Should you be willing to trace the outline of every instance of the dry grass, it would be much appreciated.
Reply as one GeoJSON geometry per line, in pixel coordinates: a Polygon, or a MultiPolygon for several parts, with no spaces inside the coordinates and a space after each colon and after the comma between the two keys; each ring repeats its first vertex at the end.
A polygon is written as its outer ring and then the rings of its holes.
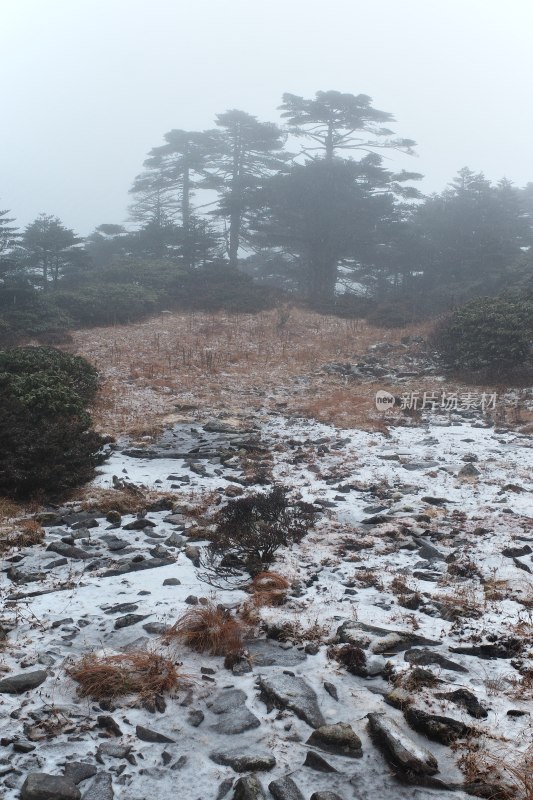
{"type": "Polygon", "coordinates": [[[283,605],[286,600],[287,592],[290,586],[289,582],[282,576],[275,572],[266,572],[259,573],[254,577],[250,588],[253,594],[252,603],[257,607],[271,607],[283,605]]]}
{"type": "Polygon", "coordinates": [[[143,699],[173,691],[186,684],[185,678],[178,673],[176,666],[172,660],[150,651],[137,651],[129,653],[112,656],[98,656],[92,652],[66,668],[67,674],[78,683],[78,695],[98,701],[133,694],[143,699]]]}
{"type": "Polygon", "coordinates": [[[42,542],[45,535],[45,531],[37,521],[33,519],[28,519],[24,520],[19,520],[8,530],[0,531],[0,553],[4,553],[13,548],[22,548],[32,546],[42,542]]]}
{"type": "Polygon", "coordinates": [[[93,411],[98,427],[112,433],[135,432],[140,435],[154,435],[161,427],[184,419],[182,409],[188,417],[228,410],[237,416],[263,406],[263,392],[271,394],[273,385],[279,387],[269,402],[274,409],[278,402],[287,403],[289,410],[310,415],[326,413],[333,420],[340,396],[333,403],[328,399],[332,393],[347,387],[344,404],[338,405],[338,423],[351,424],[356,416],[363,425],[381,430],[384,426],[373,405],[374,389],[370,384],[355,396],[342,377],[324,374],[321,367],[333,361],[355,363],[376,341],[398,344],[403,336],[426,335],[432,325],[427,323],[391,330],[372,327],[360,320],[346,320],[301,309],[293,309],[283,325],[279,325],[279,311],[274,310],[252,315],[238,315],[176,312],[128,325],[73,331],[73,344],[65,347],[89,359],[101,373],[103,384],[93,411]],[[299,376],[308,376],[310,384],[306,397],[314,397],[318,405],[315,409],[306,407],[294,392],[299,376]]]}
{"type": "Polygon", "coordinates": [[[476,746],[471,740],[464,748],[458,761],[459,766],[465,775],[465,782],[471,784],[482,784],[491,789],[491,795],[482,794],[477,796],[489,797],[494,800],[533,800],[533,747],[529,747],[525,752],[519,752],[503,748],[496,752],[489,751],[484,745],[476,746]]]}
{"type": "Polygon", "coordinates": [[[186,611],[169,630],[166,635],[167,639],[178,639],[195,651],[209,654],[215,656],[227,655],[239,653],[243,647],[242,639],[243,631],[241,624],[230,616],[229,612],[211,603],[204,606],[199,606],[186,611]]]}

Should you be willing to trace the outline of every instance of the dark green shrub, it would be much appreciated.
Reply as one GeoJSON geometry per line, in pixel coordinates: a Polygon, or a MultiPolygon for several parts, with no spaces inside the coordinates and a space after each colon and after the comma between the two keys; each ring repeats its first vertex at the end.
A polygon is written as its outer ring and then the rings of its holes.
{"type": "Polygon", "coordinates": [[[151,313],[156,309],[158,296],[155,292],[143,287],[133,284],[106,283],[97,285],[86,285],[74,290],[60,290],[50,295],[50,302],[58,309],[69,314],[77,325],[90,326],[121,324],[136,320],[151,313]]]}
{"type": "Polygon", "coordinates": [[[503,296],[476,299],[466,304],[438,323],[431,338],[431,342],[439,352],[447,365],[455,369],[469,371],[484,370],[489,377],[502,377],[516,371],[527,367],[533,353],[532,347],[533,337],[533,302],[530,298],[522,299],[503,296]]]}
{"type": "Polygon", "coordinates": [[[277,290],[264,286],[258,286],[250,277],[235,269],[222,265],[216,265],[188,272],[177,279],[167,302],[183,309],[214,311],[224,310],[233,313],[254,313],[274,307],[281,293],[277,290]]]}
{"type": "Polygon", "coordinates": [[[101,451],[103,440],[91,427],[91,419],[86,407],[95,394],[97,386],[97,374],[93,367],[83,359],[46,347],[14,349],[0,352],[0,402],[2,406],[0,421],[0,493],[17,499],[33,496],[58,496],[65,490],[84,483],[93,477],[95,468],[102,460],[101,451]]]}
{"type": "Polygon", "coordinates": [[[403,327],[412,324],[425,318],[426,314],[424,309],[421,304],[401,299],[397,299],[399,300],[383,302],[371,309],[366,318],[369,324],[379,327],[390,328],[403,327]]]}

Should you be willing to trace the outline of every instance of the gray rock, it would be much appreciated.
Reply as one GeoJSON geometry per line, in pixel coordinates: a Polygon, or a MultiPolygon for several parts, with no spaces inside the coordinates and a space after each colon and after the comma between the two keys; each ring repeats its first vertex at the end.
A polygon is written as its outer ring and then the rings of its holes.
{"type": "Polygon", "coordinates": [[[138,738],[144,741],[154,743],[175,743],[175,739],[173,739],[165,735],[140,725],[136,725],[136,734],[138,738]]]}
{"type": "Polygon", "coordinates": [[[362,756],[362,744],[360,739],[348,723],[339,722],[331,725],[324,725],[314,730],[306,743],[312,745],[332,754],[358,758],[362,756]]]}
{"type": "Polygon", "coordinates": [[[103,612],[107,615],[118,613],[128,613],[136,611],[138,609],[138,605],[134,603],[121,603],[108,608],[103,612]]]}
{"type": "Polygon", "coordinates": [[[503,549],[502,553],[505,557],[516,558],[529,554],[533,552],[531,547],[527,544],[522,547],[508,547],[503,549]]]}
{"type": "Polygon", "coordinates": [[[98,773],[83,795],[82,800],[113,800],[114,795],[111,775],[107,773],[98,773]]]}
{"type": "Polygon", "coordinates": [[[131,572],[141,571],[170,565],[176,563],[173,558],[158,559],[160,558],[152,558],[141,561],[129,561],[119,562],[119,566],[107,570],[102,573],[102,577],[108,577],[122,575],[131,572]]]}
{"type": "Polygon", "coordinates": [[[119,551],[126,548],[128,546],[128,542],[120,538],[115,535],[108,534],[101,537],[101,541],[104,541],[108,548],[112,551],[119,551]]]}
{"type": "Polygon", "coordinates": [[[259,771],[267,771],[272,769],[276,763],[275,757],[268,753],[264,752],[259,752],[236,750],[230,751],[221,751],[210,753],[211,760],[218,764],[232,767],[236,772],[259,771]]]}
{"type": "Polygon", "coordinates": [[[64,776],[77,785],[78,784],[87,779],[96,775],[97,769],[94,765],[83,762],[68,762],[65,767],[64,772],[64,776]]]}
{"type": "Polygon", "coordinates": [[[278,642],[266,639],[260,639],[246,643],[246,648],[252,658],[252,662],[254,666],[295,666],[306,660],[306,654],[294,648],[287,649],[282,647],[278,642]]]}
{"type": "Polygon", "coordinates": [[[229,735],[233,735],[242,733],[247,730],[260,726],[260,720],[245,706],[246,696],[244,691],[236,689],[220,691],[208,705],[211,711],[220,717],[219,721],[215,724],[210,728],[218,733],[229,735]]]}
{"type": "Polygon", "coordinates": [[[231,778],[225,780],[220,784],[216,798],[216,800],[223,800],[229,792],[233,784],[233,779],[231,778]]]}
{"type": "Polygon", "coordinates": [[[184,545],[186,541],[184,537],[176,532],[173,532],[166,540],[165,538],[164,544],[170,547],[180,547],[184,545]]]}
{"type": "Polygon", "coordinates": [[[290,709],[301,719],[308,723],[311,727],[316,728],[327,724],[320,710],[316,694],[303,678],[283,673],[277,673],[270,676],[259,676],[259,683],[263,696],[268,705],[277,706],[290,709]]]}
{"type": "Polygon", "coordinates": [[[337,770],[331,765],[321,756],[317,753],[313,751],[309,751],[307,754],[303,765],[320,772],[324,772],[328,773],[337,772],[337,770]]]}
{"type": "Polygon", "coordinates": [[[139,530],[143,530],[149,527],[151,528],[156,527],[156,523],[145,518],[139,518],[141,519],[136,519],[131,522],[124,525],[122,527],[123,530],[132,530],[136,531],[139,530]]]}
{"type": "Polygon", "coordinates": [[[472,463],[468,463],[459,470],[458,475],[460,477],[475,477],[481,475],[480,471],[472,463]]]}
{"type": "Polygon", "coordinates": [[[396,722],[383,713],[373,712],[368,714],[369,728],[372,736],[383,749],[386,756],[395,767],[411,774],[423,776],[430,776],[438,773],[438,764],[433,754],[418,745],[408,737],[396,722]]]}
{"type": "Polygon", "coordinates": [[[409,471],[419,471],[433,468],[439,466],[439,462],[433,461],[427,461],[425,462],[418,462],[406,463],[402,464],[403,468],[409,471]]]}
{"type": "Polygon", "coordinates": [[[114,626],[115,629],[120,629],[131,626],[147,618],[149,615],[134,614],[130,613],[116,619],[114,626]]]}
{"type": "Polygon", "coordinates": [[[433,651],[428,649],[413,649],[406,652],[404,656],[404,660],[409,663],[421,666],[425,666],[435,664],[445,669],[458,672],[467,673],[468,671],[465,667],[447,658],[437,651],[433,651]]]}
{"type": "Polygon", "coordinates": [[[326,791],[324,792],[316,792],[311,796],[310,800],[344,800],[340,796],[332,792],[326,791]]]}
{"type": "Polygon", "coordinates": [[[290,776],[284,776],[270,783],[268,788],[270,792],[276,800],[305,800],[304,796],[290,776]]]}
{"type": "Polygon", "coordinates": [[[101,754],[114,758],[118,758],[120,759],[125,758],[129,755],[132,748],[132,745],[121,744],[109,741],[110,742],[103,742],[99,745],[97,753],[97,760],[101,761],[101,754]]]}
{"type": "Polygon", "coordinates": [[[45,549],[48,551],[55,552],[61,556],[75,560],[84,560],[91,559],[94,554],[91,554],[82,549],[69,544],[65,544],[64,542],[53,542],[45,549]]]}
{"type": "Polygon", "coordinates": [[[335,700],[338,701],[338,693],[337,689],[333,683],[325,681],[324,684],[324,688],[327,693],[335,700]]]}
{"type": "Polygon", "coordinates": [[[22,787],[20,795],[21,800],[80,800],[81,794],[79,790],[71,780],[63,776],[55,776],[44,773],[33,772],[29,774],[26,778],[22,787]]]}
{"type": "Polygon", "coordinates": [[[36,688],[46,680],[48,673],[44,670],[35,670],[37,671],[28,672],[10,676],[0,680],[0,693],[4,693],[15,694],[36,688]]]}
{"type": "Polygon", "coordinates": [[[428,542],[421,538],[414,536],[413,535],[413,539],[419,547],[419,556],[424,559],[430,561],[434,560],[445,561],[445,555],[438,550],[438,549],[428,542]]]}
{"type": "Polygon", "coordinates": [[[204,713],[199,709],[197,710],[191,710],[187,717],[187,722],[193,727],[198,727],[204,721],[205,717],[204,713]]]}
{"type": "Polygon", "coordinates": [[[192,561],[195,566],[199,566],[200,552],[200,548],[194,545],[188,544],[185,548],[185,556],[192,561]]]}
{"type": "Polygon", "coordinates": [[[142,626],[147,633],[159,635],[165,634],[169,630],[169,626],[166,624],[158,622],[149,622],[142,626]]]}
{"type": "Polygon", "coordinates": [[[179,579],[175,578],[168,578],[163,581],[163,586],[174,586],[181,585],[181,581],[179,579]]]}
{"type": "Polygon", "coordinates": [[[256,775],[253,774],[239,779],[236,784],[234,793],[233,800],[266,800],[266,796],[256,775]]]}
{"type": "Polygon", "coordinates": [[[441,642],[437,640],[431,640],[409,631],[390,630],[351,620],[347,620],[336,630],[340,642],[351,644],[364,648],[368,647],[371,641],[376,639],[371,646],[372,652],[376,654],[385,653],[398,653],[417,645],[441,646],[441,642]]]}

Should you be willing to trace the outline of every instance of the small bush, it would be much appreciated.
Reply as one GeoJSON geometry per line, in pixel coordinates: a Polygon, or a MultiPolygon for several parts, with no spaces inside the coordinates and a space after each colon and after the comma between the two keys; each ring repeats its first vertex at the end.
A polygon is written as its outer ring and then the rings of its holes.
{"type": "Polygon", "coordinates": [[[193,650],[215,656],[237,654],[242,650],[242,628],[238,621],[233,618],[227,610],[213,604],[209,604],[192,608],[183,614],[166,635],[170,638],[178,638],[193,650]]]}
{"type": "Polygon", "coordinates": [[[67,489],[88,481],[94,476],[94,468],[102,461],[101,451],[103,440],[91,427],[91,420],[86,407],[96,392],[98,377],[93,367],[83,359],[46,347],[18,348],[0,352],[0,400],[3,412],[0,421],[0,493],[16,499],[39,495],[58,495],[67,489]]]}
{"type": "Polygon", "coordinates": [[[254,313],[274,307],[280,296],[280,292],[267,287],[257,285],[250,277],[235,269],[231,269],[227,265],[221,264],[191,271],[179,277],[174,286],[170,291],[172,303],[188,310],[216,311],[223,310],[233,313],[254,313]]]}
{"type": "Polygon", "coordinates": [[[175,690],[185,683],[184,678],[179,674],[173,661],[150,651],[135,651],[125,654],[100,657],[93,653],[89,654],[67,667],[66,671],[69,676],[78,683],[78,694],[96,701],[113,699],[120,696],[135,694],[144,699],[175,690]]]}
{"type": "Polygon", "coordinates": [[[256,493],[231,501],[216,516],[216,529],[212,536],[208,550],[214,566],[224,567],[241,566],[252,574],[256,574],[264,569],[264,565],[272,562],[278,549],[283,546],[289,546],[300,541],[305,536],[313,522],[314,511],[311,506],[303,503],[290,504],[285,488],[276,485],[268,494],[256,493]]]}
{"type": "Polygon", "coordinates": [[[61,311],[67,313],[73,319],[75,324],[85,326],[109,325],[127,323],[141,318],[155,311],[157,307],[158,294],[145,287],[124,283],[125,284],[106,283],[108,284],[87,285],[71,290],[60,290],[51,295],[51,302],[61,311]]]}
{"type": "Polygon", "coordinates": [[[431,340],[447,365],[456,370],[473,371],[484,370],[489,377],[499,378],[526,367],[533,353],[532,345],[533,333],[533,301],[529,299],[521,300],[500,296],[498,297],[477,299],[468,303],[443,320],[436,326],[431,340]]]}

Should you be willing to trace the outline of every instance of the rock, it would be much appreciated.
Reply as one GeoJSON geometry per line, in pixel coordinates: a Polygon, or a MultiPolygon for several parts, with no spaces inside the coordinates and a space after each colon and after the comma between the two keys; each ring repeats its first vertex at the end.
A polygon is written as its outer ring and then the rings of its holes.
{"type": "Polygon", "coordinates": [[[200,551],[199,547],[189,544],[187,544],[185,548],[185,556],[192,561],[195,566],[200,566],[200,551]]]}
{"type": "Polygon", "coordinates": [[[479,658],[488,660],[500,658],[505,659],[510,659],[521,653],[524,643],[523,639],[513,636],[494,643],[468,646],[450,647],[451,652],[474,656],[479,658]]]}
{"type": "Polygon", "coordinates": [[[529,554],[533,552],[532,548],[527,544],[522,547],[508,547],[503,549],[502,553],[505,557],[516,558],[529,554]]]}
{"type": "Polygon", "coordinates": [[[93,558],[93,554],[91,554],[82,549],[63,542],[53,542],[45,549],[48,551],[55,552],[61,556],[75,560],[87,560],[93,558]]]}
{"type": "Polygon", "coordinates": [[[220,716],[220,720],[215,724],[210,726],[212,730],[222,734],[231,735],[240,734],[247,730],[260,726],[260,720],[245,706],[246,696],[244,691],[236,689],[227,689],[218,693],[208,706],[213,713],[220,716]]]}
{"type": "Polygon", "coordinates": [[[344,800],[340,796],[332,792],[326,791],[324,792],[316,792],[311,796],[310,800],[344,800]]]}
{"type": "Polygon", "coordinates": [[[117,722],[109,715],[97,715],[97,726],[105,730],[113,736],[118,737],[122,736],[122,732],[117,722]]]}
{"type": "Polygon", "coordinates": [[[410,727],[416,731],[423,734],[429,738],[442,744],[449,745],[458,739],[463,738],[472,734],[472,729],[461,722],[445,716],[435,715],[407,706],[404,710],[404,716],[410,727]]]}
{"type": "Polygon", "coordinates": [[[487,710],[481,705],[473,693],[466,689],[462,688],[451,692],[439,693],[434,696],[448,699],[457,705],[466,709],[470,716],[477,719],[487,718],[488,714],[487,710]]]}
{"type": "Polygon", "coordinates": [[[306,722],[313,728],[319,728],[326,723],[318,705],[317,697],[314,691],[303,678],[283,673],[269,676],[259,676],[259,685],[263,696],[268,705],[291,709],[298,717],[306,722]]]}
{"type": "Polygon", "coordinates": [[[133,572],[156,568],[175,564],[175,560],[172,558],[153,558],[140,561],[127,561],[119,562],[119,566],[107,570],[102,573],[102,577],[109,577],[121,575],[133,572]]]}
{"type": "Polygon", "coordinates": [[[306,799],[290,776],[284,776],[270,783],[268,788],[270,792],[276,800],[304,800],[306,799]]]}
{"type": "Polygon", "coordinates": [[[131,626],[147,618],[150,615],[146,615],[136,614],[130,613],[116,619],[114,626],[116,630],[131,626]]]}
{"type": "Polygon", "coordinates": [[[458,473],[458,477],[475,477],[481,475],[480,470],[478,470],[472,463],[468,463],[460,469],[458,473]]]}
{"type": "Polygon", "coordinates": [[[83,795],[82,800],[113,800],[114,796],[112,781],[112,776],[107,773],[98,773],[83,795]]]}
{"type": "Polygon", "coordinates": [[[224,780],[220,785],[218,792],[216,796],[216,800],[222,800],[227,795],[231,788],[233,784],[233,779],[232,778],[224,780]]]}
{"type": "Polygon", "coordinates": [[[113,525],[118,527],[121,525],[122,519],[121,515],[118,511],[114,510],[110,510],[106,515],[106,521],[113,525]]]}
{"type": "Polygon", "coordinates": [[[267,771],[273,768],[276,763],[276,759],[271,754],[264,752],[261,753],[238,750],[214,752],[210,754],[210,759],[219,765],[229,766],[237,772],[258,771],[267,771]]]}
{"type": "Polygon", "coordinates": [[[102,742],[98,748],[96,759],[102,764],[102,754],[113,758],[123,759],[128,757],[132,748],[132,744],[121,744],[113,742],[102,742]]]}
{"type": "Polygon", "coordinates": [[[175,578],[168,578],[163,581],[163,586],[174,586],[181,585],[181,581],[179,579],[175,578]]]}
{"type": "Polygon", "coordinates": [[[427,461],[425,462],[421,462],[403,463],[402,466],[405,469],[409,471],[414,471],[427,470],[439,466],[439,462],[433,461],[427,461]]]}
{"type": "Polygon", "coordinates": [[[426,666],[431,664],[435,664],[445,669],[463,673],[469,672],[465,667],[447,658],[438,652],[427,649],[413,649],[407,651],[404,656],[404,660],[409,663],[421,666],[426,666]]]}
{"type": "Polygon", "coordinates": [[[317,771],[330,773],[338,771],[332,766],[321,756],[317,753],[313,751],[309,751],[306,756],[303,766],[309,767],[317,771]]]}
{"type": "Polygon", "coordinates": [[[46,680],[48,673],[44,670],[35,670],[37,671],[28,672],[10,676],[0,680],[0,693],[4,693],[15,694],[36,688],[46,680]]]}
{"type": "Polygon", "coordinates": [[[145,518],[136,519],[131,522],[127,524],[122,526],[122,530],[132,530],[134,531],[143,530],[148,527],[154,528],[157,524],[145,518]]]}
{"type": "Polygon", "coordinates": [[[142,740],[147,742],[158,743],[175,743],[176,740],[169,737],[165,735],[140,725],[136,725],[136,734],[138,738],[142,740]]]}
{"type": "Polygon", "coordinates": [[[337,689],[333,683],[325,681],[323,685],[325,690],[334,700],[338,701],[338,693],[337,689]]]}
{"type": "Polygon", "coordinates": [[[295,666],[306,660],[306,654],[293,647],[289,648],[284,647],[278,642],[268,639],[259,639],[251,642],[246,642],[246,648],[251,657],[253,666],[269,666],[273,665],[286,667],[291,666],[295,666]]]}
{"type": "Polygon", "coordinates": [[[234,793],[233,800],[266,800],[266,796],[256,775],[253,774],[239,779],[236,784],[234,793]]]}
{"type": "Polygon", "coordinates": [[[81,794],[79,790],[71,780],[63,776],[55,776],[44,773],[33,772],[27,776],[21,789],[20,796],[21,800],[80,800],[81,794]]]}
{"type": "Polygon", "coordinates": [[[408,737],[396,722],[383,713],[373,712],[368,714],[369,728],[372,736],[383,749],[387,757],[394,766],[405,772],[422,776],[430,776],[438,773],[438,764],[433,754],[418,745],[408,737]]]}
{"type": "Polygon", "coordinates": [[[63,775],[76,785],[87,779],[96,775],[97,769],[94,765],[83,762],[68,762],[65,767],[63,775]]]}
{"type": "Polygon", "coordinates": [[[184,537],[177,532],[173,532],[169,537],[165,539],[164,544],[170,547],[180,547],[184,545],[186,541],[184,537]]]}
{"type": "Polygon", "coordinates": [[[185,598],[184,602],[189,605],[198,605],[198,597],[194,595],[190,595],[185,598]]]}
{"type": "Polygon", "coordinates": [[[134,603],[122,603],[113,606],[109,608],[105,609],[104,613],[108,615],[118,613],[128,613],[136,611],[138,609],[138,605],[134,603]]]}
{"type": "Polygon", "coordinates": [[[204,721],[205,717],[203,711],[199,710],[191,710],[187,717],[187,722],[193,727],[198,727],[204,721]]]}
{"type": "Polygon", "coordinates": [[[445,498],[440,497],[428,496],[422,496],[421,501],[430,505],[441,506],[450,503],[451,501],[445,498]]]}
{"type": "Polygon", "coordinates": [[[428,639],[422,636],[409,631],[390,630],[351,620],[347,620],[336,630],[339,641],[366,648],[372,639],[378,639],[371,646],[372,652],[376,654],[383,653],[398,653],[418,645],[433,646],[441,646],[441,641],[428,639]]]}
{"type": "Polygon", "coordinates": [[[142,626],[147,633],[159,635],[163,635],[167,633],[169,629],[169,625],[163,623],[157,622],[149,622],[142,626]]]}
{"type": "Polygon", "coordinates": [[[422,559],[430,561],[435,560],[444,561],[446,557],[434,546],[420,537],[413,536],[413,539],[419,547],[419,555],[422,559]]]}
{"type": "Polygon", "coordinates": [[[102,536],[100,540],[104,542],[111,551],[119,551],[124,549],[130,544],[126,541],[121,539],[115,535],[106,535],[102,536]]]}
{"type": "Polygon", "coordinates": [[[351,726],[347,723],[340,722],[335,724],[325,725],[315,729],[307,741],[307,744],[313,745],[325,751],[333,754],[357,758],[362,757],[362,744],[360,738],[356,735],[351,726]]]}

